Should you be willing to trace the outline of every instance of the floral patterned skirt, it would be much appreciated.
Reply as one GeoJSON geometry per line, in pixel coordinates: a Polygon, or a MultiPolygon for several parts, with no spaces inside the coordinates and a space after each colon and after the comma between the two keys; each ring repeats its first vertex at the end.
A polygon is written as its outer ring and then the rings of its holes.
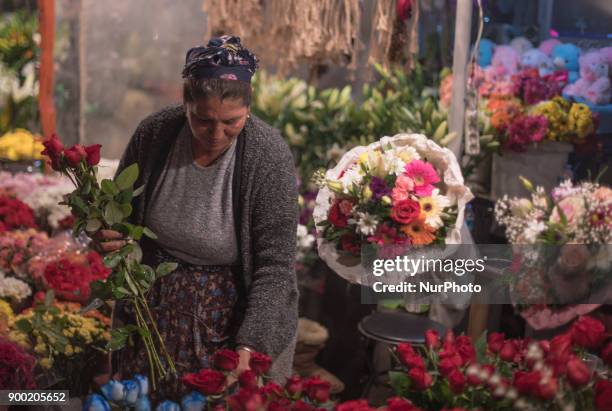
{"type": "MultiPolygon", "coordinates": [[[[159,382],[156,392],[151,398],[155,403],[159,400],[170,399],[177,401],[189,391],[180,381],[181,375],[208,367],[211,354],[218,349],[228,344],[231,335],[237,299],[237,291],[234,277],[229,266],[199,266],[177,261],[178,259],[158,249],[153,266],[162,262],[178,262],[179,266],[175,271],[157,281],[148,295],[148,302],[160,333],[177,370],[177,376],[171,376],[166,380],[159,382]]],[[[117,353],[117,369],[125,380],[131,378],[137,373],[148,375],[148,361],[146,351],[141,341],[137,338],[134,345],[125,347],[117,353]]],[[[117,308],[116,318],[126,324],[135,322],[131,309],[124,304],[117,308]]]]}

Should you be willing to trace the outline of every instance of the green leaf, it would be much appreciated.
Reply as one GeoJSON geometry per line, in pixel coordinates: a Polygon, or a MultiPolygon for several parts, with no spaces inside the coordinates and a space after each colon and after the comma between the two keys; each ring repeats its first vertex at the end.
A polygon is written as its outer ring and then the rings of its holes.
{"type": "Polygon", "coordinates": [[[146,227],[144,227],[143,230],[143,234],[148,237],[152,239],[156,239],[158,238],[156,234],[148,228],[146,227]]]}
{"type": "Polygon", "coordinates": [[[124,298],[130,295],[131,294],[130,291],[123,287],[120,286],[115,288],[112,291],[113,296],[118,299],[124,298]]]}
{"type": "Polygon", "coordinates": [[[138,333],[140,334],[142,338],[150,338],[151,335],[149,330],[145,328],[141,327],[138,328],[138,333]]]}
{"type": "Polygon", "coordinates": [[[55,298],[54,291],[51,289],[46,292],[44,302],[45,307],[51,307],[53,303],[55,298]]]}
{"type": "Polygon", "coordinates": [[[115,182],[119,190],[124,190],[132,187],[138,178],[139,172],[138,164],[135,163],[124,169],[115,179],[115,182]]]}
{"type": "Polygon", "coordinates": [[[127,204],[131,203],[133,196],[134,192],[132,188],[128,188],[128,189],[121,191],[117,197],[118,202],[123,204],[127,204]]]}
{"type": "Polygon", "coordinates": [[[134,250],[134,245],[132,244],[127,244],[119,250],[118,249],[118,253],[121,257],[125,257],[132,253],[134,250]]]}
{"type": "Polygon", "coordinates": [[[118,265],[121,260],[122,256],[121,255],[117,253],[113,253],[104,257],[104,263],[106,267],[110,268],[114,268],[118,265]]]}
{"type": "Polygon", "coordinates": [[[146,185],[143,185],[134,190],[133,195],[133,197],[136,197],[140,195],[144,192],[145,186],[146,185]]]}
{"type": "Polygon", "coordinates": [[[121,204],[121,206],[120,207],[124,218],[128,218],[131,214],[133,210],[132,207],[132,205],[128,203],[124,203],[126,204],[121,204]]]}
{"type": "Polygon", "coordinates": [[[105,220],[107,224],[112,225],[116,223],[120,223],[123,219],[123,211],[118,203],[112,201],[107,204],[105,208],[104,216],[104,220],[105,220]]]}
{"type": "Polygon", "coordinates": [[[119,190],[116,183],[111,180],[107,179],[103,179],[101,184],[101,188],[103,192],[111,196],[116,196],[119,192],[119,190]]]}
{"type": "Polygon", "coordinates": [[[135,239],[133,240],[139,241],[142,237],[144,230],[145,229],[141,226],[136,226],[132,231],[131,236],[135,239]]]}
{"type": "Polygon", "coordinates": [[[487,331],[485,330],[476,342],[474,347],[476,352],[478,362],[481,363],[485,363],[486,359],[487,347],[487,331]]]}
{"type": "Polygon", "coordinates": [[[125,346],[129,337],[130,333],[126,328],[120,328],[111,331],[111,337],[110,341],[106,344],[106,349],[111,351],[115,351],[119,350],[125,346]]]}
{"type": "Polygon", "coordinates": [[[81,193],[84,195],[90,194],[92,185],[90,179],[87,179],[81,189],[81,193]]]}
{"type": "Polygon", "coordinates": [[[86,227],[85,228],[88,233],[96,232],[101,228],[102,224],[101,220],[95,219],[88,219],[86,223],[86,227]]]}
{"type": "Polygon", "coordinates": [[[29,321],[30,320],[25,319],[21,319],[15,322],[15,327],[16,325],[17,329],[23,333],[28,334],[32,332],[33,330],[32,326],[29,321]]]}
{"type": "Polygon", "coordinates": [[[410,386],[410,380],[406,372],[398,371],[390,371],[388,373],[391,385],[396,395],[403,396],[407,396],[410,386]]]}
{"type": "Polygon", "coordinates": [[[165,262],[158,265],[156,270],[157,276],[157,278],[162,277],[174,271],[178,266],[178,264],[174,262],[165,262]]]}

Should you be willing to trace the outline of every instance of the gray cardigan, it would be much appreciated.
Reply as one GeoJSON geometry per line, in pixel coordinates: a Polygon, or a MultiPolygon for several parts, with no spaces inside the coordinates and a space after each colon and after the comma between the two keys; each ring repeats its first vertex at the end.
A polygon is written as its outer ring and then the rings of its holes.
{"type": "MultiPolygon", "coordinates": [[[[298,295],[295,268],[296,229],[298,218],[296,177],[293,157],[287,145],[277,130],[251,115],[237,141],[233,188],[233,209],[240,254],[240,265],[237,277],[242,280],[243,302],[238,314],[240,319],[235,336],[235,343],[251,346],[273,358],[271,376],[279,382],[290,375],[297,333],[297,311],[298,295]]],[[[134,200],[132,220],[136,224],[143,224],[146,203],[163,167],[171,145],[186,121],[183,106],[172,106],[155,113],[141,122],[128,144],[119,165],[118,173],[127,166],[135,162],[139,164],[140,174],[137,186],[146,185],[145,193],[134,200]]],[[[146,256],[146,245],[142,245],[146,256]]]]}

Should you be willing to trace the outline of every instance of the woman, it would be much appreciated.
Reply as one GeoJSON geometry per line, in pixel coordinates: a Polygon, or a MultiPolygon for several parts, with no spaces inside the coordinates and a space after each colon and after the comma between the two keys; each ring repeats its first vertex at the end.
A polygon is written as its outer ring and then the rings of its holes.
{"type": "MultiPolygon", "coordinates": [[[[297,218],[296,174],[290,150],[278,132],[250,113],[251,78],[257,68],[256,57],[242,46],[238,37],[225,36],[211,39],[207,46],[188,50],[184,71],[183,105],[162,110],[141,122],[122,156],[118,172],[132,163],[138,163],[141,172],[137,185],[146,184],[145,192],[135,199],[133,217],[134,223],[147,225],[159,238],[142,242],[143,260],[152,266],[164,261],[179,262],[178,269],[155,284],[148,300],[179,374],[194,372],[209,365],[209,355],[221,346],[234,347],[240,355],[240,363],[236,375],[247,368],[252,349],[263,352],[273,357],[271,376],[279,381],[290,374],[297,327],[297,288],[294,267],[297,218]]],[[[147,362],[145,350],[138,345],[121,350],[113,363],[126,379],[136,372],[147,373],[147,362]]],[[[184,392],[179,380],[161,383],[158,397],[177,397],[184,392]]],[[[98,247],[107,252],[115,250],[125,243],[113,232],[105,232],[98,247]]],[[[128,309],[120,305],[116,310],[115,319],[122,322],[133,321],[128,309]]]]}

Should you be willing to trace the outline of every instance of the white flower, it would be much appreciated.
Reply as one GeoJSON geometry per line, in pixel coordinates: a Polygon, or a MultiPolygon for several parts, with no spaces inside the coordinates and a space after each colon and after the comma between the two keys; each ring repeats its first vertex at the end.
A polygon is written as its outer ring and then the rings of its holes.
{"type": "Polygon", "coordinates": [[[4,298],[13,300],[19,302],[27,297],[31,294],[31,290],[27,283],[15,278],[11,277],[5,277],[4,273],[0,272],[0,298],[4,298]]]}
{"type": "Polygon", "coordinates": [[[115,174],[119,164],[119,160],[113,160],[102,158],[98,165],[98,170],[97,174],[98,182],[101,182],[102,179],[110,179],[112,180],[115,174]]]}
{"type": "Polygon", "coordinates": [[[541,221],[530,221],[524,231],[523,236],[524,240],[529,244],[535,243],[537,238],[542,232],[546,230],[546,224],[541,221]]]}
{"type": "Polygon", "coordinates": [[[46,217],[49,224],[54,229],[58,227],[60,220],[70,215],[70,208],[64,205],[57,204],[63,200],[64,195],[69,194],[74,188],[68,184],[57,184],[55,185],[43,185],[39,186],[30,193],[22,200],[29,206],[30,206],[37,215],[46,217]]]}
{"type": "Polygon", "coordinates": [[[36,79],[34,63],[30,62],[31,63],[26,64],[22,70],[22,74],[25,78],[25,80],[22,85],[21,85],[17,79],[13,82],[12,91],[12,95],[15,102],[20,102],[26,98],[32,96],[38,96],[38,89],[39,85],[36,79]]]}
{"type": "Polygon", "coordinates": [[[424,197],[419,199],[419,203],[422,211],[425,215],[427,224],[436,229],[442,227],[444,224],[441,218],[443,210],[451,205],[450,200],[445,196],[440,194],[440,189],[434,189],[430,197],[424,197]]]}
{"type": "Polygon", "coordinates": [[[354,166],[345,171],[344,175],[340,178],[340,182],[342,182],[344,189],[344,193],[348,193],[351,188],[355,185],[359,185],[363,179],[363,177],[358,167],[354,166]]]}
{"type": "Polygon", "coordinates": [[[357,232],[367,236],[373,235],[376,231],[379,221],[376,217],[370,214],[363,212],[356,212],[355,215],[356,218],[349,219],[349,224],[357,224],[357,232]]]}
{"type": "Polygon", "coordinates": [[[307,227],[298,223],[296,240],[297,250],[297,260],[302,260],[311,249],[314,243],[315,239],[313,235],[309,233],[307,227]]]}
{"type": "Polygon", "coordinates": [[[396,175],[401,175],[405,170],[406,163],[402,159],[397,156],[395,152],[389,151],[385,152],[383,157],[385,162],[386,168],[390,172],[396,175]]]}
{"type": "Polygon", "coordinates": [[[396,148],[395,151],[395,155],[400,158],[403,162],[407,164],[415,160],[419,160],[421,158],[419,154],[415,148],[410,146],[404,146],[406,147],[396,148]]]}

